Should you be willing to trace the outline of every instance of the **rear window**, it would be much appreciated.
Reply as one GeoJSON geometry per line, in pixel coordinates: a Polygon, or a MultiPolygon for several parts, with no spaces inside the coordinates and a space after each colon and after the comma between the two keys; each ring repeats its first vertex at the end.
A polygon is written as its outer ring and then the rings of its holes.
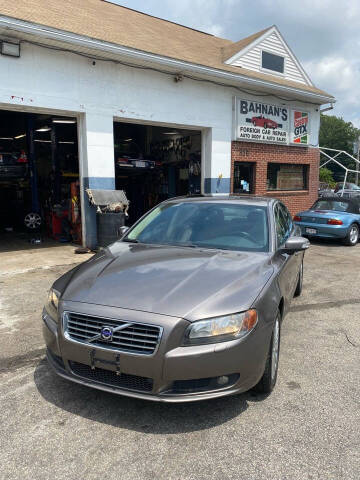
{"type": "Polygon", "coordinates": [[[312,209],[315,210],[328,210],[342,212],[346,212],[350,211],[350,206],[349,202],[332,200],[319,200],[313,205],[312,209]]]}

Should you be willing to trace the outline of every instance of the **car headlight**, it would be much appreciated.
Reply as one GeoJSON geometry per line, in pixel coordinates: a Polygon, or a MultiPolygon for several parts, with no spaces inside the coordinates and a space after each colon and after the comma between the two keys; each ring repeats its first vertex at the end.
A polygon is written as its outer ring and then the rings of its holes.
{"type": "Polygon", "coordinates": [[[248,310],[248,311],[220,317],[212,318],[195,322],[188,327],[185,336],[185,344],[188,345],[194,344],[213,343],[232,340],[244,337],[253,330],[257,323],[258,318],[256,310],[248,310]]]}
{"type": "Polygon", "coordinates": [[[58,306],[60,294],[57,290],[56,290],[52,288],[49,291],[47,301],[45,308],[50,316],[56,321],[57,321],[58,315],[58,306]]]}

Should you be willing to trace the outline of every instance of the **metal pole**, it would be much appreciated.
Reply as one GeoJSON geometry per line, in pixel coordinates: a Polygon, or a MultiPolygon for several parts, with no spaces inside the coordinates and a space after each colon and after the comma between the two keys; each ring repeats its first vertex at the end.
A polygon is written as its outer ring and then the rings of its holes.
{"type": "Polygon", "coordinates": [[[342,198],[343,196],[344,191],[347,178],[348,173],[348,169],[346,169],[345,177],[344,179],[342,191],[341,196],[342,198]]]}
{"type": "Polygon", "coordinates": [[[358,137],[357,148],[357,157],[356,168],[355,181],[356,185],[358,185],[359,177],[359,159],[360,141],[360,136],[358,137]]]}
{"type": "Polygon", "coordinates": [[[31,196],[32,204],[31,211],[40,214],[40,206],[38,190],[38,181],[37,166],[35,154],[34,132],[35,130],[35,115],[29,114],[27,117],[26,135],[28,151],[28,157],[30,173],[31,196]]]}
{"type": "Polygon", "coordinates": [[[57,145],[57,137],[56,126],[57,125],[53,124],[51,130],[51,158],[52,168],[54,176],[54,199],[53,197],[54,204],[59,204],[61,199],[60,196],[61,187],[60,182],[61,181],[60,176],[59,160],[58,156],[57,145]]]}

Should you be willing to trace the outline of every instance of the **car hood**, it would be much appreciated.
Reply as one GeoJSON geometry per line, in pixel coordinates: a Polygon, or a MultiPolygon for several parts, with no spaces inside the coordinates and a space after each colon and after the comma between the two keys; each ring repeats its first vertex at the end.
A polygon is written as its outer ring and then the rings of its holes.
{"type": "Polygon", "coordinates": [[[62,294],[62,300],[110,306],[185,318],[191,321],[203,318],[241,311],[250,308],[273,272],[269,253],[231,252],[195,248],[133,244],[117,242],[96,255],[73,272],[71,278],[62,294]]]}

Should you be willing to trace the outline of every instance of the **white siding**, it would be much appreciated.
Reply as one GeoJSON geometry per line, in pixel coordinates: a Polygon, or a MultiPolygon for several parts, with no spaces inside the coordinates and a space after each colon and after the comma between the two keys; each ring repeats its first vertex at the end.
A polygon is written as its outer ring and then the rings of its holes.
{"type": "MultiPolygon", "coordinates": [[[[232,65],[242,67],[251,70],[261,72],[261,53],[263,49],[271,53],[285,57],[285,68],[284,75],[277,75],[274,71],[273,75],[284,77],[285,79],[298,82],[303,84],[307,84],[309,83],[289,53],[285,45],[275,31],[273,33],[237,60],[232,63],[232,65]]],[[[266,72],[272,74],[267,69],[266,72]]]]}

